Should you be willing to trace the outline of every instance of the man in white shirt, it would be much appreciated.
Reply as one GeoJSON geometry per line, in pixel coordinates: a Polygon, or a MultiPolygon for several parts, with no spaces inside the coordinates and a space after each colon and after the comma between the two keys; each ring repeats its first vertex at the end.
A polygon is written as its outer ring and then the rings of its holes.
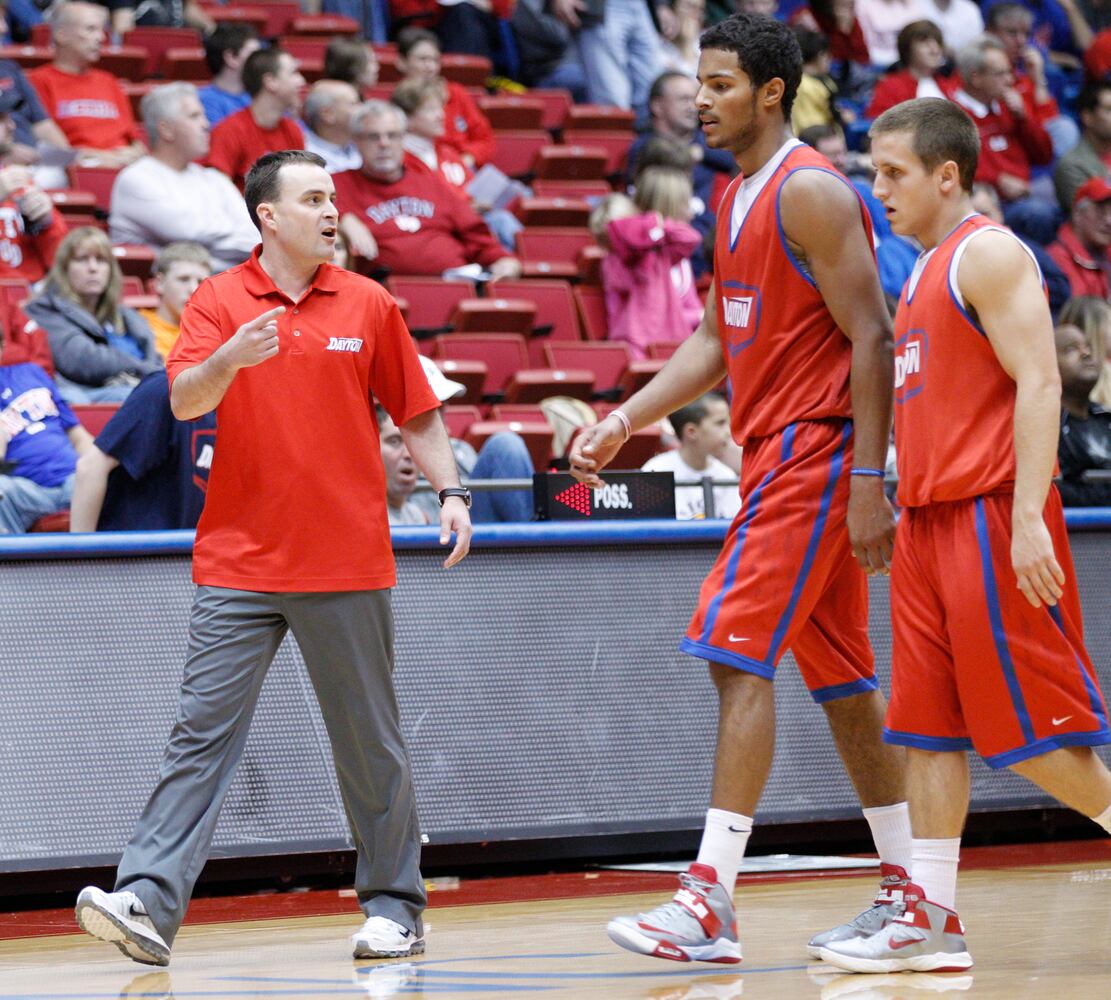
{"type": "Polygon", "coordinates": [[[679,448],[653,456],[642,467],[642,471],[672,471],[675,478],[676,517],[680,520],[703,519],[706,515],[702,478],[709,477],[715,481],[728,480],[738,485],[713,487],[714,508],[713,517],[732,519],[740,510],[738,468],[731,468],[722,458],[735,463],[739,450],[731,438],[728,403],[718,394],[711,391],[668,416],[679,443],[679,448]]]}
{"type": "Polygon", "coordinates": [[[362,167],[362,158],[352,139],[350,125],[351,115],[361,102],[358,92],[351,84],[337,80],[320,80],[313,85],[304,102],[302,130],[305,138],[305,149],[322,156],[330,174],[362,167]]]}
{"type": "Polygon", "coordinates": [[[209,152],[209,124],[193,83],[177,82],[158,87],[143,97],[141,108],[144,123],[153,151],[119,173],[113,188],[109,224],[111,240],[116,243],[148,244],[158,250],[171,243],[183,241],[196,242],[207,249],[217,272],[244,261],[258,242],[258,233],[249,217],[244,200],[232,182],[219,171],[195,163],[209,152]]]}

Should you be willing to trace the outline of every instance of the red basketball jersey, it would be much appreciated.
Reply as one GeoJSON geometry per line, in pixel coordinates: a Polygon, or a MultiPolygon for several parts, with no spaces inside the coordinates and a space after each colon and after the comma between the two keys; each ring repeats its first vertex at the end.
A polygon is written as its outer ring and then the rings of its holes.
{"type": "MultiPolygon", "coordinates": [[[[719,206],[714,262],[720,339],[731,385],[732,430],[737,442],[773,434],[796,421],[851,417],[850,392],[851,343],[835,323],[805,265],[790,250],[780,222],[780,200],[783,183],[797,170],[822,170],[849,184],[822,155],[795,140],[786,143],[744,189],[741,177],[730,184],[719,206]],[[742,217],[733,211],[738,198],[751,203],[742,217]]],[[[871,220],[861,203],[861,221],[872,244],[871,220]]]]}
{"type": "Polygon", "coordinates": [[[896,316],[895,419],[899,503],[905,507],[970,498],[1012,488],[1015,476],[1013,426],[1016,386],[1000,364],[984,331],[966,308],[957,284],[957,271],[964,248],[977,233],[990,229],[1010,233],[980,214],[965,219],[934,250],[921,257],[902,294],[896,316]]]}

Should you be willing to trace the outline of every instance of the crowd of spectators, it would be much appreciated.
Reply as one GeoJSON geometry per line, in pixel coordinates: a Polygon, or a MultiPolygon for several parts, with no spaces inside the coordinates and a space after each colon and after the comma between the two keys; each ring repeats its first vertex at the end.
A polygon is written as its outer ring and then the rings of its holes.
{"type": "MultiPolygon", "coordinates": [[[[465,271],[483,281],[520,277],[519,216],[469,194],[477,172],[496,158],[498,136],[468,88],[443,76],[443,53],[470,53],[490,57],[505,89],[563,87],[577,100],[632,110],[639,131],[603,195],[590,194],[609,336],[642,360],[656,341],[676,342],[694,329],[711,273],[716,205],[737,171],[731,154],[706,147],[696,109],[698,34],[735,8],[792,22],[806,65],[793,119],[796,132],[850,178],[872,216],[883,289],[894,302],[917,257],[917,248],[893,233],[872,194],[866,135],[869,121],[901,100],[927,96],[957,102],[971,114],[983,141],[975,198],[978,209],[1013,228],[1038,258],[1058,324],[1057,343],[1063,386],[1061,464],[1066,502],[1091,504],[1111,497],[1097,473],[1111,467],[1108,307],[1111,280],[1111,14],[1095,0],[709,0],[568,0],[441,4],[426,0],[392,0],[394,24],[364,23],[364,37],[337,37],[326,44],[322,77],[308,87],[298,57],[247,24],[213,19],[209,3],[62,1],[50,8],[50,60],[29,70],[0,58],[0,277],[30,287],[26,301],[0,295],[0,324],[4,339],[0,408],[1,532],[26,529],[39,517],[73,504],[72,528],[189,526],[195,521],[215,443],[212,425],[181,427],[164,407],[164,364],[189,294],[210,274],[243,262],[259,239],[240,192],[247,171],[265,151],[303,147],[321,155],[336,184],[344,263],[377,277],[465,271]],[[99,65],[107,45],[137,24],[198,29],[209,81],[167,81],[146,90],[137,122],[123,83],[99,65]],[[68,226],[52,195],[90,166],[113,172],[109,210],[93,225],[68,226]],[[140,304],[128,305],[114,243],[149,247],[157,255],[140,304]],[[124,403],[95,445],[80,431],[69,405],[124,403]],[[383,88],[375,44],[388,41],[399,81],[383,88]]],[[[707,444],[717,440],[721,402],[709,396],[674,417],[676,450],[652,462],[690,476],[735,474],[707,444]]],[[[461,471],[520,478],[531,474],[532,461],[519,435],[495,435],[482,455],[455,438],[461,471]]],[[[388,454],[383,425],[383,452],[402,523],[425,523],[429,496],[411,493],[404,456],[388,454]]],[[[532,514],[527,494],[482,498],[479,520],[524,519],[532,514]]],[[[38,19],[35,5],[20,5],[6,19],[11,38],[25,42],[38,19]]],[[[694,517],[702,492],[690,485],[679,506],[694,517]]],[[[723,494],[714,498],[717,517],[732,510],[723,494]]],[[[463,386],[444,380],[445,403],[463,386]]]]}

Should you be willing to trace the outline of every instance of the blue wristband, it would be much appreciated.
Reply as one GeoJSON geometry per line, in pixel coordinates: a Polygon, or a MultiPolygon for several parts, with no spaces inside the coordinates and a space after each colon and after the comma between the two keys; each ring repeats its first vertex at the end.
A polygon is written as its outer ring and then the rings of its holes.
{"type": "Polygon", "coordinates": [[[884,478],[885,474],[884,470],[871,468],[853,467],[850,473],[853,476],[863,476],[884,478]]]}

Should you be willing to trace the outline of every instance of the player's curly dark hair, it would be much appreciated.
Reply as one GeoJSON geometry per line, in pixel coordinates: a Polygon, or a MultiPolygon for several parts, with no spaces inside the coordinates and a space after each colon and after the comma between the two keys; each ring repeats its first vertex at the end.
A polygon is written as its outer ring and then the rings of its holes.
{"type": "Polygon", "coordinates": [[[749,77],[755,89],[775,78],[781,79],[785,85],[781,106],[785,120],[789,120],[802,75],[803,63],[800,47],[793,30],[782,22],[760,15],[737,13],[707,29],[700,37],[700,50],[712,49],[733,52],[737,55],[740,67],[749,77]]]}

